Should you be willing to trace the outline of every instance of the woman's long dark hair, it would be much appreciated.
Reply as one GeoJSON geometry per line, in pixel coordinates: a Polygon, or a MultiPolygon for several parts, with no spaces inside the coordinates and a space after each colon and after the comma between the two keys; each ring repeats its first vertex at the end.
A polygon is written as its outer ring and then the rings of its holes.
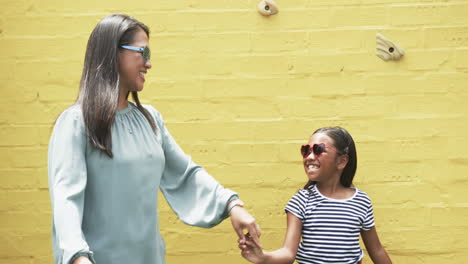
{"type": "MultiPolygon", "coordinates": [[[[149,36],[149,28],[145,25],[132,17],[120,14],[114,14],[106,17],[97,24],[90,36],[88,41],[80,87],[77,103],[81,105],[88,136],[92,145],[106,153],[109,157],[113,157],[111,130],[114,122],[119,100],[119,66],[118,53],[120,45],[126,45],[131,44],[137,31],[141,29],[149,36]]],[[[154,132],[156,133],[156,126],[153,119],[146,109],[142,106],[138,98],[137,92],[132,91],[132,96],[138,108],[143,114],[149,122],[154,132]]]]}
{"type": "MultiPolygon", "coordinates": [[[[337,150],[338,154],[343,155],[348,154],[348,162],[342,173],[340,177],[340,182],[343,186],[347,187],[351,187],[353,180],[357,167],[357,156],[355,144],[353,139],[346,129],[339,127],[325,127],[316,130],[312,135],[319,133],[324,133],[333,140],[334,146],[337,150]]],[[[304,187],[304,189],[308,189],[312,185],[317,183],[309,180],[304,187]]]]}

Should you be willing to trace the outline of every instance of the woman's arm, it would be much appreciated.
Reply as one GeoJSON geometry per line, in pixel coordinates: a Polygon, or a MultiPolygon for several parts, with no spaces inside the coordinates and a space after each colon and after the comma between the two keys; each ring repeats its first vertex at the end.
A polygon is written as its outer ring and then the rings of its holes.
{"type": "Polygon", "coordinates": [[[227,208],[228,201],[238,195],[234,192],[225,188],[217,181],[203,168],[192,160],[179,146],[166,127],[161,115],[157,110],[150,106],[145,106],[154,119],[158,127],[158,132],[162,148],[164,152],[165,165],[159,186],[168,203],[180,220],[189,225],[207,228],[215,226],[228,217],[227,208]]]}
{"type": "Polygon", "coordinates": [[[251,234],[256,237],[257,243],[260,235],[260,230],[253,217],[243,208],[239,206],[230,207],[230,203],[238,199],[238,195],[233,191],[225,188],[200,166],[192,161],[191,157],[185,154],[176,142],[166,127],[161,115],[157,110],[150,106],[145,106],[155,120],[157,124],[165,159],[165,167],[160,184],[160,188],[170,206],[180,219],[186,224],[191,225],[208,228],[215,226],[231,215],[232,224],[240,239],[245,240],[242,230],[247,228],[251,234]]]}
{"type": "Polygon", "coordinates": [[[81,228],[83,216],[85,194],[85,190],[87,182],[87,171],[85,153],[87,139],[84,124],[82,119],[81,112],[76,105],[63,112],[57,120],[50,140],[48,152],[48,171],[50,195],[52,203],[54,235],[53,240],[58,249],[55,253],[60,263],[69,264],[74,259],[82,254],[92,258],[92,254],[86,241],[81,228]]]}
{"type": "Polygon", "coordinates": [[[254,263],[259,264],[289,264],[294,262],[301,237],[302,227],[302,221],[298,217],[291,213],[287,211],[287,229],[284,243],[282,248],[271,252],[263,251],[253,243],[247,240],[246,245],[239,245],[242,250],[242,256],[248,260],[254,263]]]}
{"type": "Polygon", "coordinates": [[[380,242],[375,226],[370,229],[371,230],[365,231],[366,230],[361,231],[361,235],[366,248],[372,260],[375,264],[392,264],[392,262],[389,257],[386,251],[380,242]]]}

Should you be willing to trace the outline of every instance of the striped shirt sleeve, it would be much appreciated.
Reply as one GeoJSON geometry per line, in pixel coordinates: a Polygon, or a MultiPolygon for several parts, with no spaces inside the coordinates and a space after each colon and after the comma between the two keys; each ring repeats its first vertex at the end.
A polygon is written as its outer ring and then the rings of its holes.
{"type": "Polygon", "coordinates": [[[373,207],[370,199],[366,194],[366,196],[368,200],[368,205],[367,212],[364,219],[361,229],[367,231],[371,229],[371,228],[375,226],[374,220],[373,207]]]}
{"type": "Polygon", "coordinates": [[[301,190],[298,192],[291,198],[286,206],[285,211],[291,213],[297,217],[303,222],[304,222],[306,214],[306,208],[308,195],[308,191],[306,190],[301,190]]]}

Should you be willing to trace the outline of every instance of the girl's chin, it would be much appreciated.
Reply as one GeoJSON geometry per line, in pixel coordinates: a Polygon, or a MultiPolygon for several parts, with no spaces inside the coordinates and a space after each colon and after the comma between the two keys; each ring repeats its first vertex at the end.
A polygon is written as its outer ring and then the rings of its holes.
{"type": "Polygon", "coordinates": [[[306,174],[309,180],[316,181],[319,177],[318,171],[306,171],[306,174]]]}

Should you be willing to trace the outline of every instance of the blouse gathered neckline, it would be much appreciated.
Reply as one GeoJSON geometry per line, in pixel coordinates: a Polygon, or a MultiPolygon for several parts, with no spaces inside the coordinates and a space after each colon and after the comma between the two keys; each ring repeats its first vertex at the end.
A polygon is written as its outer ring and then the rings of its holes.
{"type": "Polygon", "coordinates": [[[136,106],[133,102],[128,101],[128,106],[126,108],[122,109],[116,111],[116,115],[124,115],[131,111],[138,108],[136,106]]]}

